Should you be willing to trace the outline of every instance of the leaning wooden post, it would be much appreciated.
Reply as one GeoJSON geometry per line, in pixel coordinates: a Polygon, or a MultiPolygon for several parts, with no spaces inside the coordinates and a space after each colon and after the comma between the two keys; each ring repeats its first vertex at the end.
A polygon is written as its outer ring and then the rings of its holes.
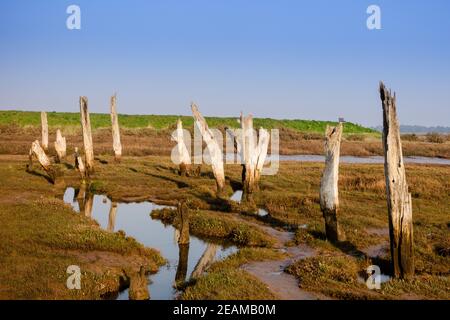
{"type": "Polygon", "coordinates": [[[338,192],[338,185],[339,163],[341,137],[343,129],[342,123],[340,123],[335,127],[331,127],[327,126],[326,130],[325,151],[325,166],[322,177],[320,187],[320,205],[325,222],[326,238],[334,243],[345,240],[345,236],[338,223],[337,218],[337,214],[339,205],[338,192]]]}
{"type": "Polygon", "coordinates": [[[217,192],[220,194],[223,190],[225,186],[225,178],[224,169],[222,148],[216,140],[212,132],[207,125],[206,121],[200,113],[197,106],[193,102],[191,107],[197,128],[199,129],[204,140],[207,146],[211,159],[212,170],[216,180],[217,188],[217,192]]]}
{"type": "Polygon", "coordinates": [[[189,152],[184,141],[184,134],[181,119],[177,119],[177,128],[174,134],[172,135],[172,139],[177,142],[177,154],[180,170],[180,174],[181,176],[185,176],[189,173],[191,164],[191,160],[189,152]]]}
{"type": "Polygon", "coordinates": [[[387,203],[389,219],[391,261],[393,268],[394,277],[407,278],[414,275],[413,225],[412,218],[412,208],[411,195],[408,190],[402,152],[399,125],[396,108],[396,98],[395,94],[392,96],[390,91],[387,90],[381,81],[379,88],[383,111],[383,144],[385,161],[384,166],[386,185],[387,203]]]}
{"type": "Polygon", "coordinates": [[[110,110],[111,114],[112,129],[113,143],[113,147],[116,161],[120,162],[122,154],[122,147],[121,143],[120,132],[116,107],[116,95],[113,95],[111,98],[110,110]]]}
{"type": "Polygon", "coordinates": [[[80,99],[80,107],[81,121],[83,136],[83,140],[85,153],[86,167],[88,174],[92,173],[94,170],[94,160],[93,143],[91,129],[90,118],[88,110],[88,101],[87,97],[82,96],[80,99]]]}
{"type": "Polygon", "coordinates": [[[178,204],[178,208],[177,208],[180,221],[180,235],[178,241],[179,244],[187,244],[190,242],[189,231],[189,211],[187,206],[185,202],[182,202],[178,204]]]}
{"type": "Polygon", "coordinates": [[[42,138],[41,145],[44,151],[47,151],[48,149],[48,143],[49,139],[48,134],[48,125],[47,116],[46,112],[42,111],[41,114],[41,132],[42,138]]]}
{"type": "Polygon", "coordinates": [[[56,178],[56,172],[42,147],[40,145],[38,140],[37,140],[32,143],[31,148],[29,152],[29,163],[27,167],[27,171],[31,171],[32,169],[32,162],[33,156],[37,158],[38,161],[44,170],[49,176],[52,182],[54,183],[56,178]]]}
{"type": "Polygon", "coordinates": [[[64,136],[63,138],[60,129],[57,129],[56,136],[56,140],[54,144],[57,155],[56,160],[58,162],[60,162],[65,158],[66,154],[66,140],[64,136]]]}

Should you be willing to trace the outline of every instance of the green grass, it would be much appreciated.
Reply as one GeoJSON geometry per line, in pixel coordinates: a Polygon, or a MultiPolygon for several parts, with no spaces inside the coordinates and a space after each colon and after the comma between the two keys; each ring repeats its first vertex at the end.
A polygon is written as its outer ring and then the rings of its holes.
{"type": "MultiPolygon", "coordinates": [[[[119,114],[119,122],[122,128],[144,128],[165,129],[175,126],[177,118],[181,118],[185,127],[193,127],[193,118],[189,116],[165,115],[131,115],[119,114]]],[[[282,120],[266,118],[254,118],[254,127],[263,127],[267,129],[279,128],[288,128],[303,132],[308,132],[323,133],[327,125],[336,125],[336,122],[328,121],[302,120],[282,120]]],[[[0,125],[9,125],[14,124],[21,127],[32,126],[40,126],[40,112],[22,111],[0,111],[0,125]]],[[[59,112],[47,112],[48,121],[49,127],[71,127],[80,125],[80,118],[79,113],[59,112]]],[[[209,127],[229,127],[234,128],[239,126],[235,118],[223,117],[206,117],[209,127]]],[[[111,123],[110,114],[90,113],[91,125],[93,129],[100,128],[110,127],[111,123]]],[[[347,122],[344,127],[344,133],[376,133],[376,131],[353,123],[347,122]]]]}

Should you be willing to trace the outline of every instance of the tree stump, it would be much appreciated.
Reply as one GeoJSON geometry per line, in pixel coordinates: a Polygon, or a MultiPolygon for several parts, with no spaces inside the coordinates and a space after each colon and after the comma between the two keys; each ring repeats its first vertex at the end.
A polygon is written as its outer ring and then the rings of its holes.
{"type": "Polygon", "coordinates": [[[341,139],[343,128],[342,123],[340,123],[335,127],[331,127],[327,126],[326,130],[325,149],[325,166],[321,180],[320,189],[320,206],[324,217],[326,234],[327,239],[334,243],[345,240],[345,236],[338,223],[337,215],[339,204],[338,191],[339,160],[341,139]]]}
{"type": "Polygon", "coordinates": [[[391,94],[386,88],[381,81],[379,89],[382,103],[383,115],[383,144],[385,161],[384,166],[386,185],[387,202],[389,221],[390,239],[391,261],[395,278],[408,278],[414,276],[413,224],[412,217],[412,208],[411,195],[408,190],[402,152],[402,148],[400,134],[400,125],[397,117],[396,104],[396,96],[391,94]]]}
{"type": "Polygon", "coordinates": [[[204,141],[206,143],[211,159],[212,170],[216,181],[218,194],[222,193],[225,186],[225,178],[223,160],[223,153],[221,147],[215,138],[213,134],[207,125],[206,121],[200,113],[197,106],[193,102],[191,107],[195,121],[197,127],[200,131],[204,141]]]}
{"type": "Polygon", "coordinates": [[[41,114],[41,134],[42,138],[41,145],[44,151],[48,151],[48,143],[49,139],[48,134],[48,125],[47,116],[46,112],[42,111],[41,114]]]}
{"type": "Polygon", "coordinates": [[[56,136],[56,140],[54,144],[55,149],[57,154],[56,160],[59,164],[66,156],[66,140],[64,136],[63,138],[60,129],[57,129],[56,136]]]}
{"type": "Polygon", "coordinates": [[[87,173],[89,174],[93,173],[94,169],[94,160],[93,143],[91,129],[90,118],[88,108],[88,101],[87,97],[82,96],[80,99],[80,107],[81,121],[83,137],[84,148],[85,152],[86,168],[87,173]]]}
{"type": "Polygon", "coordinates": [[[122,148],[120,135],[120,131],[117,112],[116,107],[116,95],[111,96],[111,105],[110,103],[111,111],[112,132],[113,140],[113,148],[115,156],[115,160],[119,162],[120,162],[122,154],[122,148]]]}

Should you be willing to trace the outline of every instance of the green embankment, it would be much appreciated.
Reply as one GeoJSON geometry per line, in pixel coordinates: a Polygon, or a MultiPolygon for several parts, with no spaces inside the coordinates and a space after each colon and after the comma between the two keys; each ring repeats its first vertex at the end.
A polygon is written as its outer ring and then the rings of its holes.
{"type": "MultiPolygon", "coordinates": [[[[193,125],[193,118],[189,116],[163,115],[131,115],[119,114],[119,122],[122,128],[144,128],[165,129],[174,126],[178,118],[181,118],[185,127],[189,127],[193,125]]],[[[336,122],[328,121],[302,120],[282,120],[266,118],[254,118],[254,127],[263,127],[268,129],[279,128],[287,128],[297,130],[303,132],[312,132],[323,133],[327,124],[336,126],[336,122]]],[[[40,112],[22,111],[0,111],[0,125],[17,125],[22,127],[29,126],[40,126],[40,112]]],[[[79,113],[57,112],[47,112],[49,127],[79,126],[80,120],[79,113]]],[[[206,117],[210,127],[237,127],[238,125],[236,118],[226,117],[206,117]]],[[[109,127],[111,122],[109,114],[91,113],[91,124],[92,128],[96,128],[109,127]]],[[[344,128],[345,133],[376,133],[376,131],[353,123],[347,122],[344,128]]]]}

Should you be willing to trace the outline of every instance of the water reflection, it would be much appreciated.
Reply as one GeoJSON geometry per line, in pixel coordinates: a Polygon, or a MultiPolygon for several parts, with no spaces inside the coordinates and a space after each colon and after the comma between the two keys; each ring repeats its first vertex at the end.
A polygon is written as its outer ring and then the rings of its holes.
{"type": "MultiPolygon", "coordinates": [[[[191,235],[189,245],[178,245],[179,231],[170,225],[165,225],[158,220],[154,220],[149,216],[152,210],[165,207],[150,202],[134,203],[112,203],[108,198],[104,204],[102,196],[90,194],[86,185],[81,185],[79,189],[68,188],[64,195],[64,201],[72,205],[75,210],[96,220],[103,229],[111,231],[123,230],[127,235],[132,237],[144,245],[159,250],[168,263],[160,268],[159,272],[144,278],[149,280],[147,287],[152,299],[167,300],[173,299],[178,292],[173,284],[186,282],[187,275],[192,273],[208,247],[209,241],[191,235]]],[[[214,261],[222,259],[238,250],[235,246],[216,245],[217,249],[213,257],[214,261]]],[[[118,294],[118,299],[128,299],[133,296],[128,289],[118,294]]],[[[135,284],[132,289],[142,287],[143,282],[135,275],[135,284]]]]}

